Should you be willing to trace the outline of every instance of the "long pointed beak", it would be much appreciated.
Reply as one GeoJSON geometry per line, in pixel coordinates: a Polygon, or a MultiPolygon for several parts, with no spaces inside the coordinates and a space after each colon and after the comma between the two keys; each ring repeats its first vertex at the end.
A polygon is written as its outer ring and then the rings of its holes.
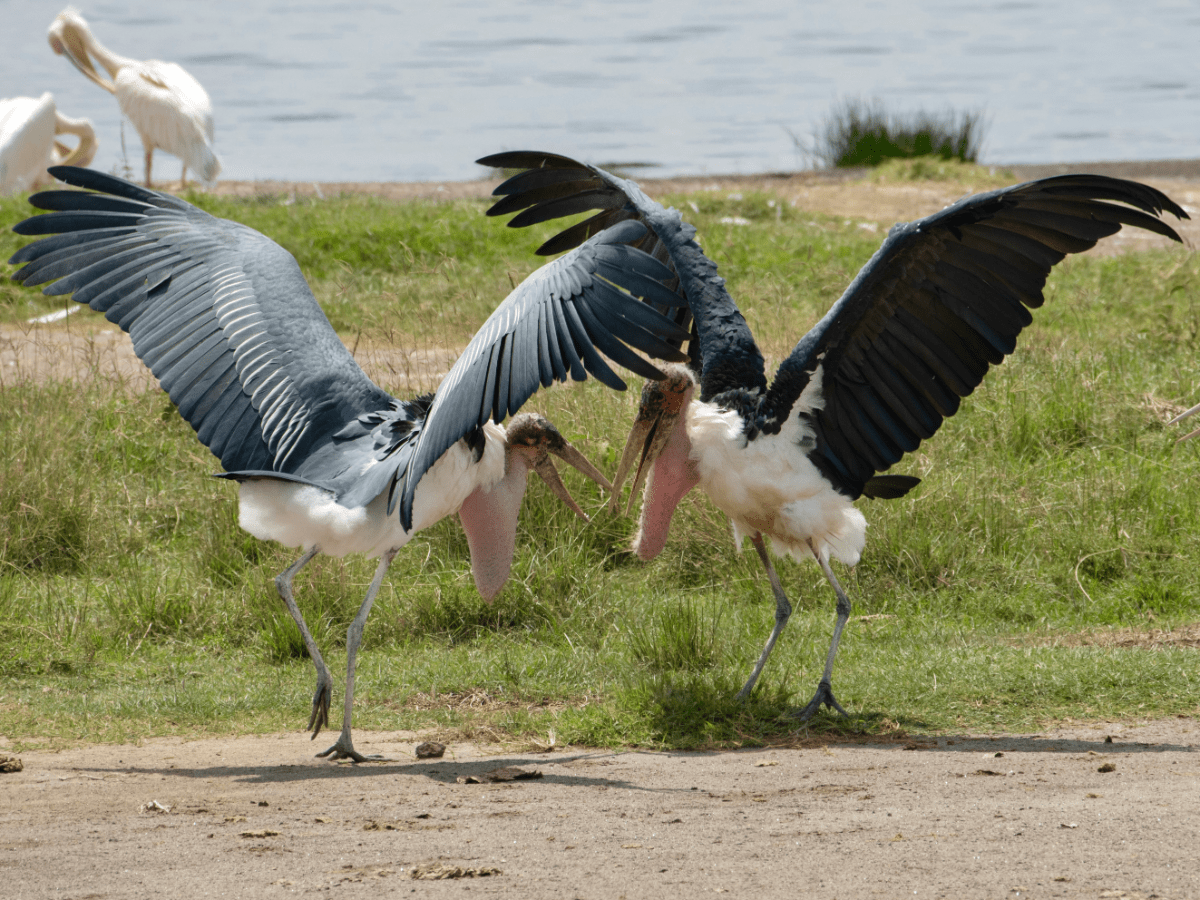
{"type": "Polygon", "coordinates": [[[613,487],[606,477],[545,418],[535,413],[522,413],[513,418],[506,429],[508,442],[511,449],[522,454],[530,467],[543,479],[555,495],[585,521],[591,521],[568,492],[548,454],[553,453],[610,492],[613,487]]]}
{"type": "MultiPolygon", "coordinates": [[[[533,469],[545,482],[554,494],[586,522],[591,521],[569,493],[549,455],[542,455],[533,465],[533,469]]],[[[609,492],[613,491],[613,486],[603,474],[576,448],[563,438],[561,445],[551,445],[547,449],[584,474],[609,492]]]]}
{"type": "Polygon", "coordinates": [[[98,72],[88,52],[82,36],[72,27],[68,26],[52,27],[47,38],[54,53],[64,55],[87,78],[111,93],[115,93],[115,84],[110,80],[102,77],[98,72]]]}
{"type": "Polygon", "coordinates": [[[622,453],[609,505],[611,511],[616,512],[619,506],[621,487],[640,451],[640,458],[625,511],[628,515],[653,463],[661,454],[672,434],[676,423],[686,406],[693,383],[690,373],[681,367],[667,366],[667,379],[660,381],[649,381],[644,384],[638,413],[622,453]]]}

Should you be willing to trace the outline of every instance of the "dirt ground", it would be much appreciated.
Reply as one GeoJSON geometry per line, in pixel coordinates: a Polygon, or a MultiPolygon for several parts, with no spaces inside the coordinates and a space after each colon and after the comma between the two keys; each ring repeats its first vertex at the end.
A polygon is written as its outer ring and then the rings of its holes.
{"type": "MultiPolygon", "coordinates": [[[[189,741],[179,739],[20,754],[22,770],[0,774],[0,898],[277,897],[325,891],[340,897],[489,895],[528,898],[684,898],[698,896],[860,898],[1200,898],[1200,728],[1194,718],[1065,726],[1042,734],[857,743],[797,738],[794,747],[710,753],[624,753],[568,748],[543,753],[456,743],[440,761],[414,758],[415,734],[355,732],[358,749],[387,759],[358,765],[320,761],[303,733],[189,741]],[[540,777],[488,783],[486,774],[507,767],[540,777]]],[[[817,175],[644,180],[647,192],[769,190],[801,208],[847,217],[870,229],[926,215],[959,198],[960,188],[945,183],[876,185],[817,175]]],[[[149,383],[124,337],[101,321],[72,317],[61,323],[0,328],[0,385],[27,378],[109,376],[136,386],[149,383]]],[[[1182,229],[1192,246],[1200,245],[1200,162],[1074,166],[1149,181],[1185,206],[1194,216],[1182,229]]],[[[224,193],[332,194],[349,189],[393,197],[484,196],[495,182],[440,185],[309,185],[222,182],[224,193]]],[[[1129,230],[1106,242],[1101,253],[1144,248],[1162,240],[1129,230]]],[[[359,348],[365,369],[406,370],[383,349],[359,348]]],[[[449,359],[423,360],[420,377],[436,378],[449,359]]],[[[1057,173],[1057,167],[1020,167],[1017,180],[1057,173]]]]}
{"type": "Polygon", "coordinates": [[[388,759],[356,765],[318,761],[304,733],[202,740],[156,739],[134,746],[93,746],[59,752],[25,752],[21,772],[0,775],[0,869],[6,898],[276,897],[323,892],[342,898],[390,896],[564,898],[814,897],[823,898],[1200,898],[1200,728],[1195,718],[1066,727],[1036,735],[970,736],[864,744],[798,741],[799,747],[707,753],[614,752],[567,748],[550,752],[509,751],[497,746],[451,745],[442,760],[416,760],[413,733],[356,733],[359,749],[388,759]],[[488,784],[486,774],[508,766],[539,777],[488,784]]]}

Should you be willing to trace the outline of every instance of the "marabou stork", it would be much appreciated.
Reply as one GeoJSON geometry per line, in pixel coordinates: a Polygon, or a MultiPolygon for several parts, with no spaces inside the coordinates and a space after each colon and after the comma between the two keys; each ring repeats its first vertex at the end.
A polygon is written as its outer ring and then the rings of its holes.
{"type": "Polygon", "coordinates": [[[837,595],[837,619],[819,688],[798,716],[806,721],[824,704],[846,715],[831,690],[831,676],[839,640],[852,608],[828,561],[856,565],[865,544],[866,520],[853,503],[858,497],[897,498],[920,482],[905,475],[879,475],[934,434],[993,366],[1014,350],[1017,336],[1032,320],[1028,309],[1042,306],[1044,283],[1053,264],[1130,224],[1180,241],[1179,235],[1157,216],[1165,210],[1186,219],[1185,210],[1152,187],[1108,177],[1084,175],[1054,177],[968,197],[931,216],[892,228],[885,241],[826,315],[801,339],[767,384],[762,355],[726,287],[679,213],[648,198],[634,183],[565,157],[533,152],[508,152],[480,159],[480,165],[526,170],[497,186],[491,216],[521,211],[507,224],[518,227],[590,210],[601,212],[548,240],[537,252],[558,253],[621,221],[638,220],[649,228],[637,245],[671,265],[692,317],[689,367],[671,367],[669,380],[645,385],[641,409],[617,473],[614,502],[634,458],[643,451],[633,489],[646,482],[634,551],[648,561],[662,551],[675,505],[696,484],[731,518],[736,546],[749,536],[765,568],[776,600],[775,626],[738,698],[748,697],[792,611],[763,540],[769,537],[774,552],[817,561],[837,595]]]}
{"type": "Polygon", "coordinates": [[[222,167],[213,147],[214,131],[212,107],[208,94],[193,76],[177,64],[158,60],[136,60],[121,56],[107,49],[94,37],[87,23],[77,10],[69,6],[55,18],[48,31],[48,41],[54,53],[65,56],[87,78],[115,96],[121,110],[133,124],[143,144],[146,186],[151,187],[152,156],[155,149],[161,149],[176,156],[182,161],[181,184],[185,185],[188,166],[206,184],[214,183],[222,167]],[[93,58],[108,72],[106,79],[97,71],[93,58]]]}
{"type": "Polygon", "coordinates": [[[23,235],[52,235],[21,248],[9,262],[24,265],[13,278],[87,304],[130,334],[135,351],[225,470],[220,476],[239,482],[239,525],[261,539],[303,548],[303,556],[276,578],[277,589],[299,629],[318,674],[309,726],[314,738],[327,721],[333,682],[292,595],[292,579],[318,552],[337,557],[356,552],[381,559],[361,607],[349,629],[343,726],[338,741],[318,756],[364,760],[352,745],[351,722],[356,654],[371,605],[393,557],[415,532],[457,512],[467,535],[475,584],[489,602],[506,582],[513,556],[517,514],[531,469],[581,516],[546,455],[553,452],[608,488],[604,477],[542,417],[524,413],[502,426],[540,386],[591,375],[617,390],[626,387],[597,352],[650,379],[663,376],[629,346],[665,360],[686,358],[676,349],[687,333],[618,285],[656,303],[680,303],[660,281],[671,277],[668,268],[630,245],[646,231],[638,222],[623,223],[536,270],[503,301],[475,335],[433,395],[398,401],[369,380],[337,336],[311,293],[293,256],[250,227],[214,217],[179,199],[88,169],[57,167],[50,172],[65,183],[96,192],[54,191],[32,195],[31,205],[51,212],[22,221],[13,229],[23,235]]]}

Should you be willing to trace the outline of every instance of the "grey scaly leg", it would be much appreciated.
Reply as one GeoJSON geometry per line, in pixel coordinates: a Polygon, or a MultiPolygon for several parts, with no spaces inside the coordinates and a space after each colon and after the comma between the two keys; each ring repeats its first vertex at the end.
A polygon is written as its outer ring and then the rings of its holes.
{"type": "Polygon", "coordinates": [[[370,758],[381,758],[363,756],[354,749],[351,737],[352,712],[357,651],[362,639],[365,623],[375,598],[388,569],[398,550],[394,548],[384,553],[358,613],[349,628],[347,642],[347,670],[342,731],[336,743],[316,756],[334,759],[350,758],[357,762],[363,762],[370,758]]]}
{"type": "Polygon", "coordinates": [[[828,563],[813,547],[814,554],[838,597],[836,623],[823,674],[817,690],[810,702],[795,716],[802,721],[806,721],[812,717],[823,704],[835,709],[844,716],[849,716],[833,695],[831,684],[832,671],[841,635],[851,612],[851,603],[833,573],[828,563]]]}
{"type": "Polygon", "coordinates": [[[317,684],[312,703],[312,710],[307,728],[312,731],[313,739],[327,723],[332,691],[332,677],[294,599],[292,591],[292,580],[299,571],[318,554],[319,548],[315,545],[290,567],[275,578],[277,590],[298,628],[317,673],[317,684]]]}
{"type": "Polygon", "coordinates": [[[781,583],[771,561],[761,534],[757,531],[752,537],[752,542],[765,568],[772,587],[776,602],[775,625],[762,652],[748,680],[735,697],[740,701],[748,698],[780,634],[787,623],[792,611],[791,605],[783,590],[781,583]]]}

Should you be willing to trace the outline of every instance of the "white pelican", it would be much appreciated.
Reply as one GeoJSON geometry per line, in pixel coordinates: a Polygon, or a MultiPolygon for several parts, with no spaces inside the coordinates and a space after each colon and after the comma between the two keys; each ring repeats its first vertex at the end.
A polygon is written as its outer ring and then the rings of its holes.
{"type": "Polygon", "coordinates": [[[0,196],[35,189],[53,181],[46,168],[53,165],[88,165],[94,157],[97,146],[94,130],[89,120],[70,118],[58,113],[52,93],[45,92],[39,98],[21,97],[0,99],[0,196]],[[74,150],[55,138],[62,134],[73,134],[79,138],[74,150]]]}
{"type": "Polygon", "coordinates": [[[44,292],[87,304],[130,333],[135,351],[239,488],[240,525],[255,536],[304,549],[299,560],[276,578],[277,588],[302,634],[318,675],[309,725],[315,737],[327,720],[333,682],[292,595],[291,580],[318,552],[338,556],[359,552],[381,561],[347,638],[347,677],[342,731],[336,743],[319,755],[363,760],[350,739],[356,654],[367,616],[390,563],[415,532],[457,512],[468,538],[472,571],[481,596],[490,601],[508,579],[518,516],[529,470],[535,471],[581,516],[545,454],[554,452],[606,487],[608,482],[544,418],[524,413],[502,426],[540,386],[591,375],[617,390],[626,387],[596,351],[648,378],[662,374],[628,347],[665,359],[685,359],[674,346],[687,335],[621,286],[658,303],[679,305],[661,281],[671,274],[660,262],[624,244],[646,231],[640,223],[624,223],[532,273],[491,314],[432,396],[399,401],[371,382],[333,331],[291,254],[250,227],[218,219],[177,198],[87,169],[55,168],[56,179],[97,192],[59,191],[34,194],[30,204],[51,211],[16,225],[19,234],[54,235],[22,247],[9,262],[26,264],[12,277],[30,286],[54,281],[44,292]]]}
{"type": "Polygon", "coordinates": [[[830,558],[854,566],[865,546],[866,520],[852,502],[861,496],[889,499],[906,495],[920,480],[906,475],[879,475],[934,434],[989,370],[1014,351],[1017,335],[1032,321],[1029,309],[1043,305],[1043,286],[1053,264],[1130,224],[1180,241],[1178,234],[1157,216],[1166,211],[1181,219],[1188,217],[1180,206],[1150,186],[1103,176],[1065,174],[970,197],[924,219],[897,225],[829,312],[801,339],[768,384],[762,355],[733,299],[678,211],[665,209],[631,182],[562,156],[514,151],[478,160],[485,166],[526,170],[498,186],[492,216],[522,210],[508,225],[518,227],[599,208],[601,212],[548,240],[538,252],[561,252],[621,220],[640,220],[652,232],[637,245],[672,265],[693,317],[690,367],[674,367],[668,380],[646,384],[642,407],[614,481],[614,500],[638,450],[643,452],[633,492],[644,477],[645,490],[634,550],[646,560],[663,550],[674,508],[697,485],[730,517],[737,547],[749,536],[766,570],[776,601],[775,626],[739,697],[748,697],[792,611],[766,549],[817,562],[838,596],[837,619],[819,688],[798,716],[807,720],[824,704],[845,715],[830,688],[834,657],[852,606],[829,566],[830,558]]]}
{"type": "Polygon", "coordinates": [[[48,40],[53,51],[68,58],[86,77],[116,96],[120,108],[137,130],[144,148],[146,187],[151,186],[152,155],[156,148],[172,154],[182,160],[181,184],[185,184],[188,167],[206,184],[213,184],[222,168],[213,148],[214,132],[211,100],[197,80],[177,64],[154,60],[140,61],[120,56],[101,45],[77,10],[68,6],[49,27],[48,40]],[[104,78],[96,69],[93,59],[107,71],[109,78],[104,78]]]}

